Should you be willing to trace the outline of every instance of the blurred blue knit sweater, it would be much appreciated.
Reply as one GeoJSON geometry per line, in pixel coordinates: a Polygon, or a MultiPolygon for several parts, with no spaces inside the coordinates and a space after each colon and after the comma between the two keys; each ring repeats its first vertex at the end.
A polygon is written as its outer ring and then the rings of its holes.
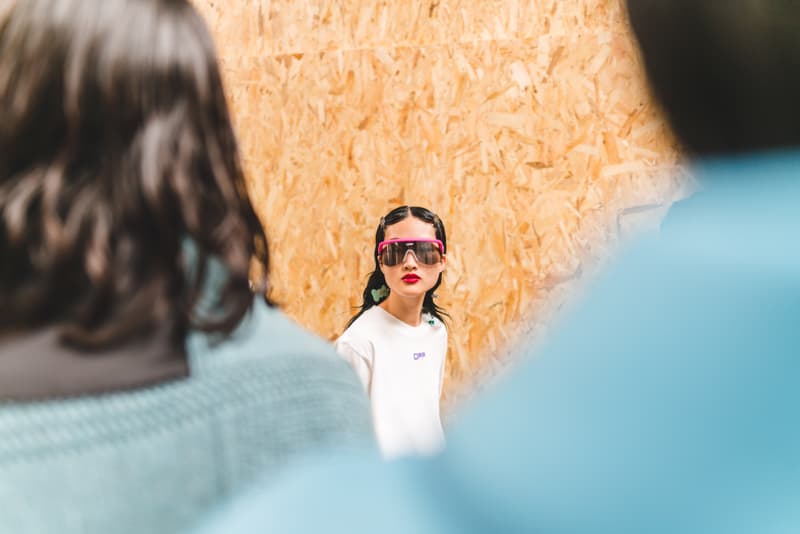
{"type": "Polygon", "coordinates": [[[448,434],[448,449],[438,457],[384,464],[347,455],[299,470],[246,496],[216,516],[202,532],[404,533],[539,532],[546,534],[701,533],[800,533],[800,426],[797,422],[800,390],[800,154],[770,154],[755,157],[702,162],[696,170],[705,191],[675,208],[659,236],[646,238],[628,249],[540,348],[485,397],[477,400],[448,434]]]}
{"type": "Polygon", "coordinates": [[[18,534],[35,533],[166,533],[180,531],[219,500],[257,478],[274,476],[285,464],[302,453],[370,446],[372,435],[368,401],[353,371],[334,353],[331,346],[299,328],[279,312],[257,299],[251,312],[231,337],[217,344],[203,334],[191,333],[187,340],[190,376],[173,382],[122,392],[60,400],[0,403],[0,533],[18,534]]]}

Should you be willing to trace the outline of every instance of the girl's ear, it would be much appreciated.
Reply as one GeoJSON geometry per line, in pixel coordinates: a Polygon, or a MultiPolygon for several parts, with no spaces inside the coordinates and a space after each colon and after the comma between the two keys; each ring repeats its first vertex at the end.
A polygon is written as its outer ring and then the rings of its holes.
{"type": "Polygon", "coordinates": [[[444,269],[446,265],[447,259],[446,255],[443,254],[442,257],[438,271],[441,273],[444,269]]]}

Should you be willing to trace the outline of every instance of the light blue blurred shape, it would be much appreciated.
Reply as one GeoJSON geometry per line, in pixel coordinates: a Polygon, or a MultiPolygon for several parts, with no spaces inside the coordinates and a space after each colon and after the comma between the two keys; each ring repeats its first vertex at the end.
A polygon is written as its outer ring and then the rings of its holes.
{"type": "Polygon", "coordinates": [[[651,236],[629,247],[539,350],[527,356],[509,378],[471,406],[449,434],[447,450],[438,457],[383,464],[375,457],[344,456],[319,460],[287,474],[279,484],[265,485],[210,517],[201,532],[410,533],[539,532],[549,534],[628,533],[777,534],[800,532],[800,185],[800,153],[777,153],[701,162],[694,169],[705,190],[671,210],[659,236],[651,236]]]}

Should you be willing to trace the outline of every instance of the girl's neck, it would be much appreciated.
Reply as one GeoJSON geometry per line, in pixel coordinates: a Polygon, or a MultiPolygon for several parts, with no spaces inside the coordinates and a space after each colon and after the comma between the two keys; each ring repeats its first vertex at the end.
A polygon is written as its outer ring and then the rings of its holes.
{"type": "Polygon", "coordinates": [[[410,325],[415,327],[419,325],[421,321],[422,308],[424,295],[417,299],[409,299],[403,298],[390,294],[391,295],[378,305],[384,310],[398,319],[410,325]]]}

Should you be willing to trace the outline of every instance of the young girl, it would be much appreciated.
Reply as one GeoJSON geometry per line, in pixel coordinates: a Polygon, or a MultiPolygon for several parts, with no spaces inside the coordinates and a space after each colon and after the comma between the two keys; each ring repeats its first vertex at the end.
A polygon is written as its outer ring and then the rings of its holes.
{"type": "Polygon", "coordinates": [[[437,215],[422,207],[403,206],[395,209],[382,218],[376,232],[375,267],[364,290],[361,310],[349,322],[345,331],[336,343],[338,353],[354,367],[370,398],[377,440],[385,456],[392,457],[408,454],[430,454],[440,449],[445,442],[439,412],[447,344],[447,333],[443,320],[444,311],[434,303],[434,292],[440,285],[446,260],[446,237],[443,223],[437,215]]]}

